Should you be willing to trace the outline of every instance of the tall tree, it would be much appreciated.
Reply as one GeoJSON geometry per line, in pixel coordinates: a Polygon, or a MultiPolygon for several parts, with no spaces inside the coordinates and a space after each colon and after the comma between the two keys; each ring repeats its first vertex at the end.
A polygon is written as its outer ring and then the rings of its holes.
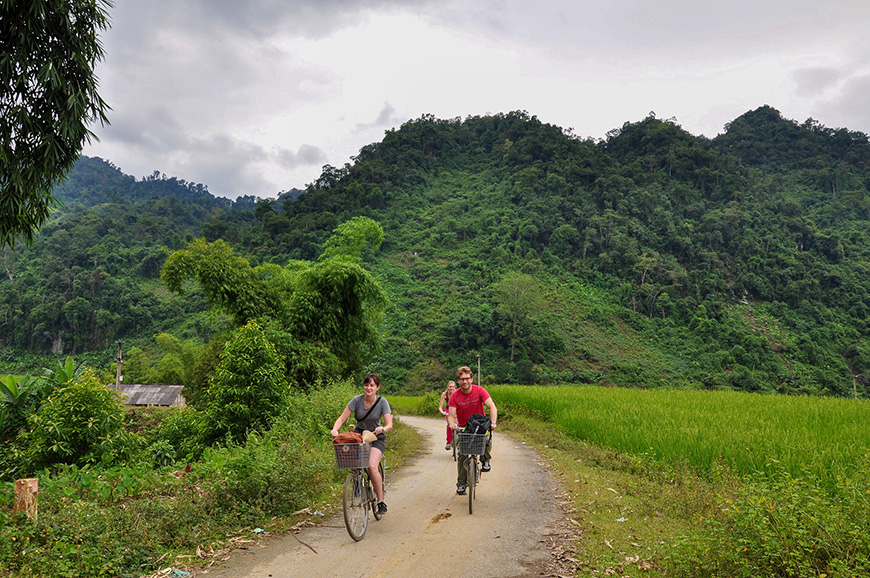
{"type": "Polygon", "coordinates": [[[531,330],[531,322],[535,316],[544,311],[545,303],[537,280],[530,275],[517,272],[508,272],[498,284],[497,289],[498,311],[503,314],[507,321],[507,331],[511,349],[510,358],[511,362],[515,361],[516,347],[520,340],[523,333],[531,330]]]}
{"type": "Polygon", "coordinates": [[[97,92],[98,82],[94,72],[96,63],[105,55],[97,33],[108,27],[107,8],[111,7],[109,0],[34,0],[24,1],[2,0],[0,4],[0,246],[13,246],[19,234],[30,244],[35,233],[59,204],[51,190],[73,166],[84,143],[95,136],[87,126],[95,121],[107,123],[106,112],[109,108],[97,92]]]}

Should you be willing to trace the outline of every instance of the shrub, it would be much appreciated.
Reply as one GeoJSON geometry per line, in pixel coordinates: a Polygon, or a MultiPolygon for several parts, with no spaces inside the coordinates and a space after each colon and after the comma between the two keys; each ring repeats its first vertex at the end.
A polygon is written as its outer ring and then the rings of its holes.
{"type": "Polygon", "coordinates": [[[284,364],[256,322],[252,321],[236,332],[235,337],[225,346],[209,392],[209,401],[205,424],[205,438],[211,442],[224,438],[237,443],[244,443],[250,430],[267,430],[277,414],[284,410],[289,393],[289,388],[284,377],[284,364]]]}
{"type": "MultiPolygon", "coordinates": [[[[421,415],[429,417],[439,415],[438,409],[440,401],[441,391],[429,391],[423,395],[419,406],[419,410],[421,415]]],[[[446,410],[446,403],[445,408],[446,410]]]]}
{"type": "Polygon", "coordinates": [[[203,438],[203,428],[204,414],[188,407],[182,408],[173,408],[157,427],[149,438],[149,443],[154,444],[160,442],[164,442],[174,448],[176,459],[183,459],[187,461],[194,461],[202,455],[204,449],[203,438]]]}
{"type": "Polygon", "coordinates": [[[152,461],[156,467],[166,466],[174,463],[176,459],[176,449],[166,440],[158,440],[147,447],[152,461]]]}
{"type": "Polygon", "coordinates": [[[307,392],[294,392],[290,395],[285,412],[276,418],[269,432],[251,434],[244,446],[211,451],[196,471],[205,476],[209,500],[228,511],[237,511],[251,508],[251,514],[277,515],[290,513],[309,505],[310,499],[322,492],[339,471],[335,467],[334,457],[329,431],[351,397],[358,393],[350,382],[343,382],[307,392]]]}
{"type": "Polygon", "coordinates": [[[100,383],[92,370],[86,368],[80,376],[70,381],[68,385],[53,392],[37,412],[28,416],[28,431],[23,436],[26,459],[30,468],[35,469],[57,463],[111,463],[117,460],[127,460],[141,448],[142,438],[125,430],[123,405],[119,398],[119,394],[100,383]]]}

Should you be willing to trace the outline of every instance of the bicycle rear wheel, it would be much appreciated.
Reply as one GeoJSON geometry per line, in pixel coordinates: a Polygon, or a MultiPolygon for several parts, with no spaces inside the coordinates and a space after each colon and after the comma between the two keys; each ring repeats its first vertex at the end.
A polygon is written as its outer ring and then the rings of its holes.
{"type": "MultiPolygon", "coordinates": [[[[378,501],[370,480],[367,478],[368,487],[371,494],[370,502],[374,518],[379,521],[383,515],[378,512],[377,505],[378,501]]],[[[382,492],[385,498],[386,490],[386,485],[385,474],[383,465],[383,461],[379,462],[378,470],[380,474],[382,482],[382,492]]]]}
{"type": "Polygon", "coordinates": [[[473,514],[473,502],[475,498],[477,481],[479,481],[478,473],[479,469],[478,461],[476,456],[469,456],[467,461],[468,467],[467,477],[468,487],[468,494],[469,514],[473,514]]]}
{"type": "Polygon", "coordinates": [[[344,486],[343,501],[344,518],[349,535],[356,541],[360,541],[364,536],[367,528],[368,516],[368,505],[365,486],[366,480],[361,470],[353,470],[348,473],[344,486]]]}

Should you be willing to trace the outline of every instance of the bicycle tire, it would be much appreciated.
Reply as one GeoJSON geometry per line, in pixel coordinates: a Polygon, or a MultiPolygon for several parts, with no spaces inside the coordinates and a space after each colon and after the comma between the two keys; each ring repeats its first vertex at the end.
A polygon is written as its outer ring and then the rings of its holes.
{"type": "Polygon", "coordinates": [[[469,514],[473,514],[473,502],[475,498],[477,481],[478,481],[478,464],[476,456],[469,456],[467,462],[468,466],[467,479],[468,486],[467,490],[468,496],[469,514]]]}
{"type": "Polygon", "coordinates": [[[356,542],[362,540],[366,532],[368,520],[368,503],[366,499],[366,479],[361,470],[352,470],[348,474],[345,482],[343,496],[343,508],[346,527],[349,534],[356,542]]]}
{"type": "MultiPolygon", "coordinates": [[[[371,506],[373,515],[375,520],[379,520],[384,516],[378,512],[377,506],[378,502],[371,481],[367,474],[366,478],[368,484],[368,488],[371,494],[371,506]]],[[[382,484],[382,493],[385,498],[386,488],[385,474],[383,465],[383,461],[379,462],[378,470],[381,476],[382,484]]]]}
{"type": "Polygon", "coordinates": [[[451,443],[452,447],[452,451],[454,462],[456,462],[458,458],[457,455],[457,448],[455,436],[457,434],[454,434],[454,437],[451,443]]]}

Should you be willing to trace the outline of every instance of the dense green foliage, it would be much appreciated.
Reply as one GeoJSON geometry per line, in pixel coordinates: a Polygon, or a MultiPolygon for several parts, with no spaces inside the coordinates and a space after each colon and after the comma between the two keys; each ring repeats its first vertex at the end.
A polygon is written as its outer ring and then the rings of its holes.
{"type": "Polygon", "coordinates": [[[243,443],[251,430],[267,430],[276,416],[280,414],[286,404],[290,389],[284,376],[282,360],[259,326],[253,320],[235,332],[232,340],[227,343],[213,377],[213,382],[209,390],[209,403],[204,425],[206,438],[212,440],[227,438],[230,442],[243,443]]]}
{"type": "Polygon", "coordinates": [[[18,235],[30,242],[35,231],[50,217],[51,211],[58,203],[52,192],[53,187],[73,167],[85,142],[94,135],[87,126],[96,121],[105,122],[108,106],[99,95],[95,67],[103,57],[103,48],[98,34],[109,26],[108,0],[33,0],[29,2],[0,2],[0,152],[0,247],[14,246],[18,235]]]}
{"type": "MultiPolygon", "coordinates": [[[[339,226],[325,244],[325,251],[316,263],[294,259],[284,268],[270,263],[252,268],[247,260],[235,255],[227,243],[220,240],[210,243],[202,239],[191,242],[186,249],[171,253],[160,274],[169,289],[182,294],[188,281],[195,280],[203,290],[209,303],[230,316],[237,327],[258,318],[266,327],[270,347],[276,347],[284,363],[283,370],[292,385],[308,387],[352,376],[362,370],[379,348],[377,325],[386,303],[382,287],[361,264],[363,253],[376,250],[383,238],[382,228],[369,218],[357,217],[339,226]]],[[[194,397],[205,388],[195,385],[194,397]]]]}
{"type": "Polygon", "coordinates": [[[29,414],[27,428],[23,434],[23,441],[25,468],[22,473],[28,473],[59,463],[74,464],[101,463],[109,465],[116,461],[124,461],[141,449],[141,439],[124,429],[123,408],[119,394],[100,382],[92,371],[86,369],[82,374],[53,392],[36,412],[29,414]]]}
{"type": "MultiPolygon", "coordinates": [[[[383,348],[370,367],[411,393],[441,386],[458,365],[482,362],[484,381],[523,383],[581,382],[651,387],[675,384],[709,388],[867,396],[870,370],[870,244],[867,233],[870,216],[870,143],[863,133],[789,121],[767,106],[731,121],[725,133],[712,140],[691,135],[672,122],[651,116],[611,131],[603,141],[583,140],[523,112],[444,120],[425,116],[386,133],[382,142],[368,145],[345,167],[327,167],[303,194],[264,200],[240,199],[234,203],[212,198],[203,187],[156,175],[137,182],[98,159],[82,159],[57,196],[75,200],[39,233],[32,248],[5,254],[8,276],[0,281],[0,335],[15,359],[25,351],[81,352],[103,349],[108,364],[117,338],[144,348],[154,333],[165,332],[204,343],[228,328],[227,318],[206,313],[213,295],[193,286],[181,300],[156,281],[169,249],[178,250],[195,239],[199,246],[232,251],[261,276],[281,268],[290,276],[296,260],[307,260],[309,274],[328,262],[338,246],[324,245],[340,225],[363,215],[381,224],[383,244],[362,257],[390,299],[381,329],[383,348]],[[523,309],[511,308],[507,288],[523,278],[534,288],[523,309]]],[[[287,333],[287,316],[270,339],[286,359],[292,350],[308,361],[319,358],[300,347],[296,331],[319,326],[303,322],[287,333]]],[[[302,367],[290,381],[310,381],[322,368],[302,367]]],[[[251,306],[276,307],[270,294],[254,293],[251,306]]],[[[306,282],[342,278],[344,268],[338,267],[306,282]]],[[[309,304],[308,317],[330,301],[309,304]]]]}

